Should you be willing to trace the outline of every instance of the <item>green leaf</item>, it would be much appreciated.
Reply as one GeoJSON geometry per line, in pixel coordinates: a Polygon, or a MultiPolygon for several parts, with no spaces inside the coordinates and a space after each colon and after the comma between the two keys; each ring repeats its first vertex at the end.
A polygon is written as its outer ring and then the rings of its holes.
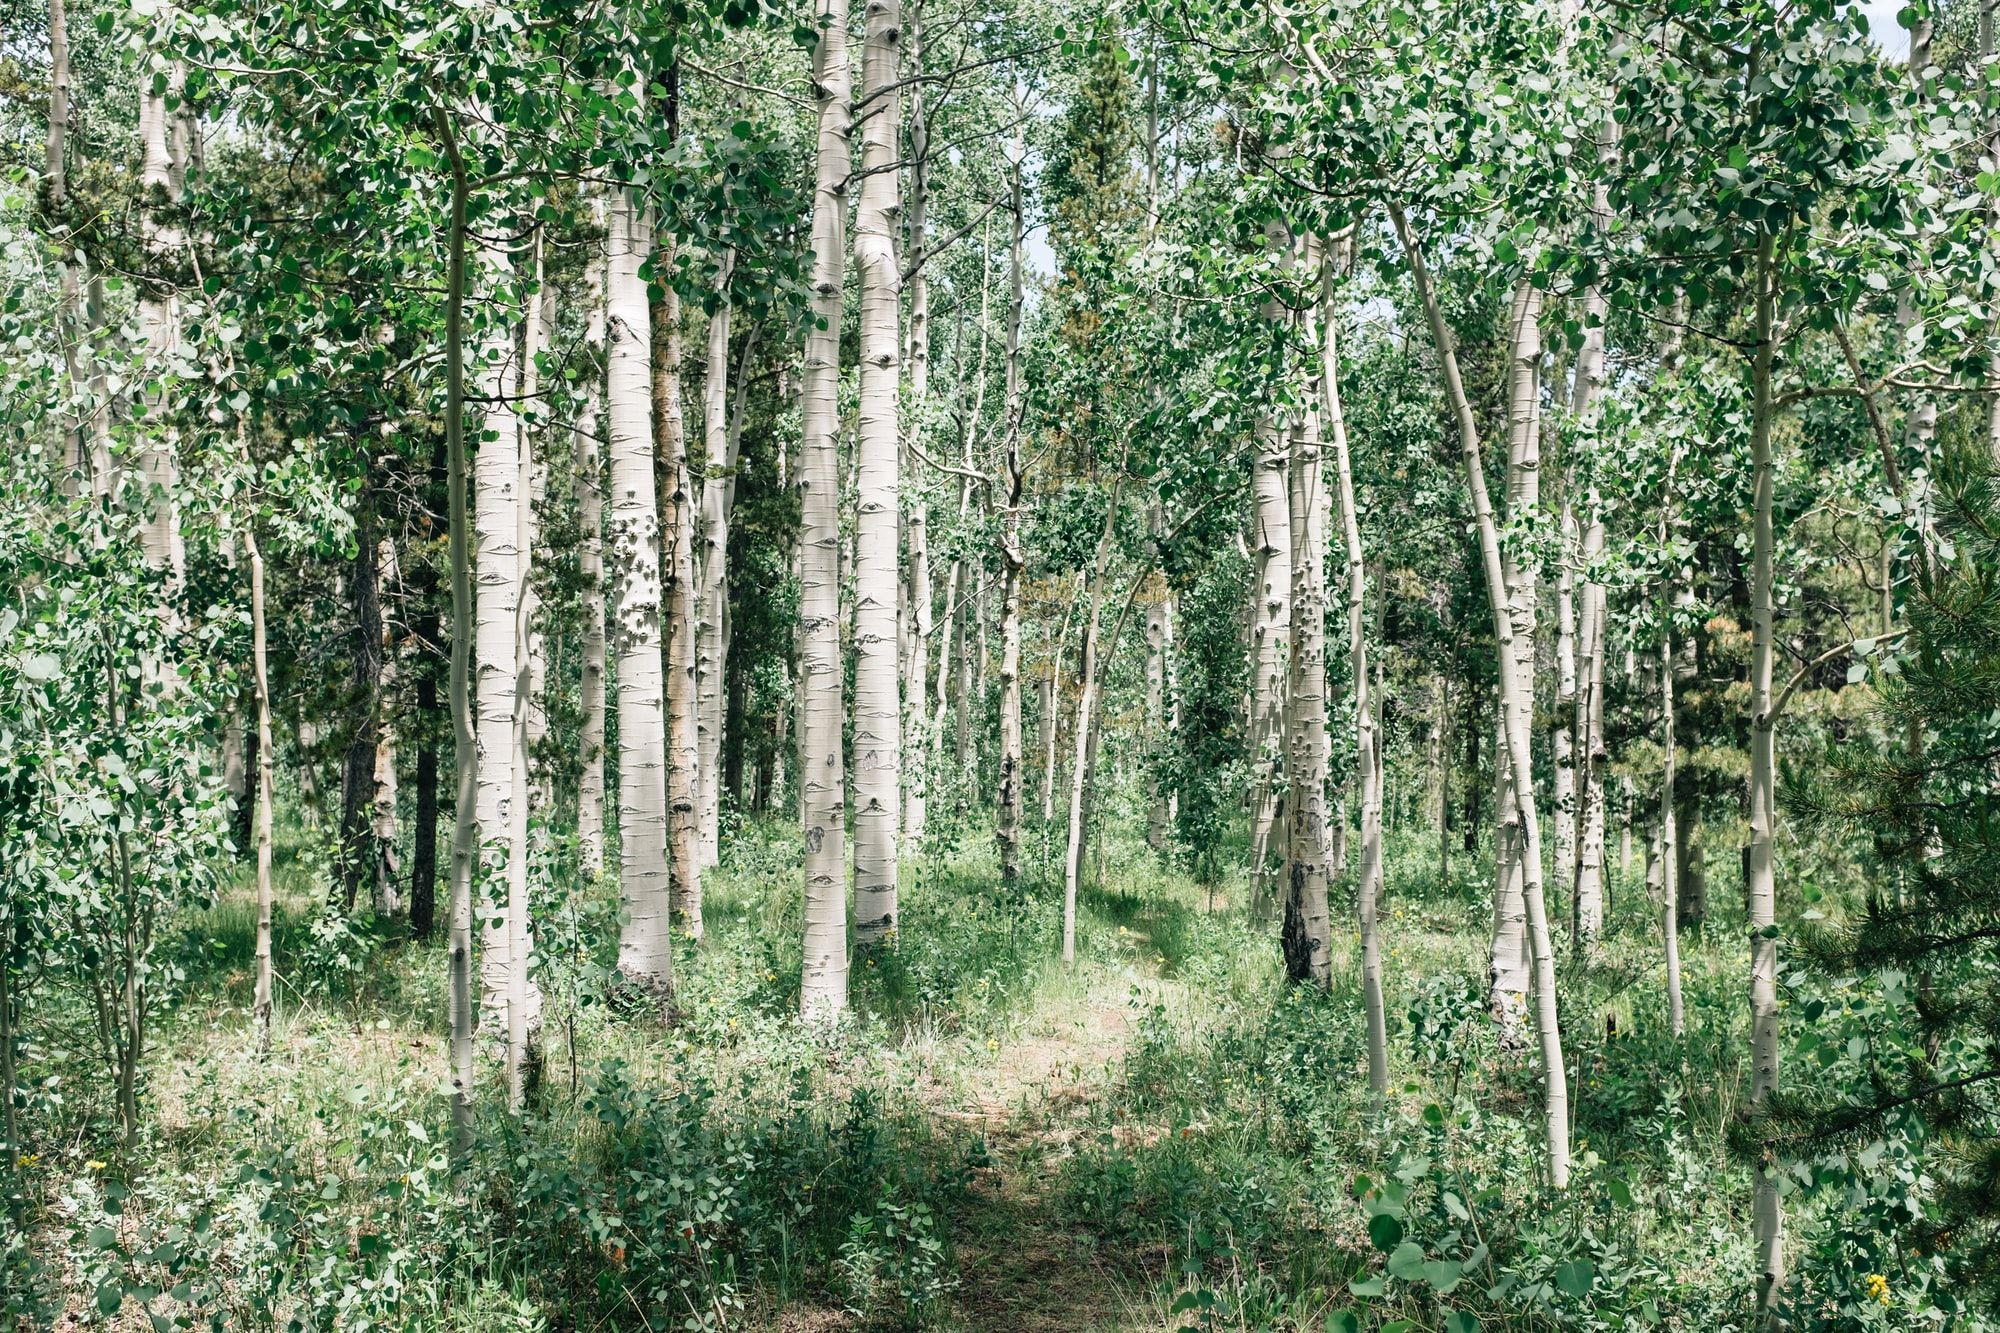
{"type": "Polygon", "coordinates": [[[1385,1287],[1385,1281],[1380,1277],[1368,1279],[1352,1279],[1349,1284],[1349,1290],[1353,1295],[1365,1297],[1375,1297],[1383,1294],[1385,1287]]]}
{"type": "Polygon", "coordinates": [[[1414,1281],[1424,1276],[1426,1264],[1426,1255],[1423,1247],[1415,1242],[1407,1241],[1397,1247],[1390,1257],[1387,1265],[1389,1274],[1400,1279],[1414,1281]]]}
{"type": "Polygon", "coordinates": [[[1453,1311],[1447,1316],[1444,1327],[1446,1333],[1478,1333],[1479,1325],[1476,1317],[1467,1312],[1453,1311]]]}
{"type": "Polygon", "coordinates": [[[1404,1228],[1397,1219],[1386,1213],[1378,1213],[1370,1218],[1367,1225],[1370,1238],[1378,1248],[1386,1253],[1395,1249],[1404,1236],[1404,1228]]]}
{"type": "Polygon", "coordinates": [[[1456,1288],[1462,1277],[1462,1271],[1458,1262],[1449,1260],[1434,1260],[1424,1264],[1422,1270],[1424,1279],[1441,1294],[1448,1295],[1456,1288]]]}
{"type": "Polygon", "coordinates": [[[1329,1311],[1325,1320],[1325,1333],[1360,1333],[1360,1320],[1358,1314],[1351,1310],[1329,1311]]]}
{"type": "Polygon", "coordinates": [[[117,1313],[124,1301],[124,1292],[122,1286],[114,1282],[108,1282],[99,1287],[96,1294],[96,1304],[100,1313],[107,1316],[117,1313]]]}
{"type": "Polygon", "coordinates": [[[50,681],[60,674],[61,664],[59,659],[49,654],[36,654],[29,657],[23,662],[22,671],[27,678],[34,681],[50,681]]]}
{"type": "Polygon", "coordinates": [[[1557,1268],[1554,1281],[1559,1290],[1574,1298],[1580,1299],[1588,1295],[1594,1283],[1596,1272],[1594,1264],[1586,1259],[1568,1261],[1557,1268]]]}

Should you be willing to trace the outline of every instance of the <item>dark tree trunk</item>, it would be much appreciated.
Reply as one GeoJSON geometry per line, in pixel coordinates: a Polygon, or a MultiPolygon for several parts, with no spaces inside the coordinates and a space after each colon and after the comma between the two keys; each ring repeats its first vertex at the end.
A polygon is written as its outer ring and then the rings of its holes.
{"type": "Polygon", "coordinates": [[[357,500],[356,551],[351,570],[350,593],[353,612],[351,730],[342,765],[342,807],[338,888],[345,911],[353,911],[362,883],[372,883],[377,852],[373,824],[374,776],[382,658],[382,622],[379,598],[379,577],[370,480],[366,478],[357,500]]]}
{"type": "MultiPolygon", "coordinates": [[[[436,925],[437,833],[439,813],[439,753],[450,724],[442,711],[440,688],[449,663],[443,649],[441,597],[444,591],[436,564],[427,560],[417,573],[419,609],[416,627],[415,693],[418,745],[415,773],[415,804],[409,910],[412,935],[421,941],[432,938],[436,925]]],[[[447,461],[441,437],[431,463],[426,508],[433,525],[443,526],[441,499],[446,483],[447,461]]]]}

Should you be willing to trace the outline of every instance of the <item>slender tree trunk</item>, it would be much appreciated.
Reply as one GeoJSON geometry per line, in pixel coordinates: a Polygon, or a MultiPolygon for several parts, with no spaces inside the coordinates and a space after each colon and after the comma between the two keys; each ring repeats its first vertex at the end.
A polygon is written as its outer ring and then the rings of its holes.
{"type": "Polygon", "coordinates": [[[138,127],[143,156],[140,184],[145,200],[140,210],[141,242],[149,271],[138,285],[138,324],[145,363],[141,394],[146,416],[155,419],[141,433],[137,472],[145,491],[139,544],[149,566],[166,574],[165,615],[170,634],[180,621],[179,605],[185,580],[185,560],[179,520],[178,432],[172,421],[169,352],[178,339],[178,308],[172,285],[162,270],[174,261],[182,247],[182,234],[155,204],[176,197],[166,92],[155,92],[153,70],[141,68],[138,127]]]}
{"type": "MultiPolygon", "coordinates": [[[[652,311],[652,402],[662,545],[662,638],[666,751],[667,831],[673,921],[697,940],[703,933],[699,845],[700,755],[696,703],[694,545],[695,505],[687,454],[680,371],[681,347],[679,296],[670,285],[657,291],[652,311]]],[[[671,256],[673,246],[666,242],[656,252],[656,264],[671,256]]]]}
{"type": "MultiPolygon", "coordinates": [[[[253,1011],[258,1053],[266,1054],[271,1050],[273,1005],[272,944],[273,885],[272,880],[272,810],[273,798],[271,764],[259,762],[254,779],[256,884],[255,980],[253,1011]]],[[[246,524],[244,537],[250,576],[252,627],[252,657],[257,743],[260,756],[271,753],[270,695],[267,646],[264,564],[253,529],[246,524]]],[[[8,1143],[13,1144],[11,1124],[8,1143]]]]}
{"type": "Polygon", "coordinates": [[[448,987],[450,1068],[452,1081],[453,1159],[461,1167],[469,1157],[473,1142],[474,1055],[473,936],[473,873],[478,837],[477,807],[478,747],[474,726],[470,676],[474,629],[465,421],[464,309],[467,295],[468,184],[466,166],[449,118],[441,111],[436,114],[436,128],[450,164],[451,182],[446,305],[446,438],[452,614],[452,642],[449,688],[454,737],[457,784],[450,884],[448,987]]]}
{"type": "MultiPolygon", "coordinates": [[[[1607,544],[1602,501],[1593,486],[1582,497],[1585,514],[1580,550],[1583,576],[1580,592],[1581,636],[1584,647],[1579,693],[1575,697],[1574,734],[1581,752],[1580,833],[1575,850],[1572,903],[1576,945],[1584,949],[1600,935],[1605,917],[1604,875],[1607,821],[1605,772],[1608,760],[1604,742],[1604,697],[1608,646],[1607,591],[1603,583],[1592,576],[1607,544]]],[[[1570,414],[1578,439],[1594,442],[1605,371],[1607,300],[1600,285],[1587,286],[1581,301],[1582,340],[1573,375],[1570,414]]],[[[1600,152],[1607,166],[1616,158],[1617,126],[1608,116],[1601,130],[1600,152]]],[[[1601,180],[1595,190],[1592,210],[1600,226],[1606,224],[1610,213],[1607,187],[1601,180]]],[[[1567,871],[1572,862],[1558,859],[1567,871]]]]}
{"type": "Polygon", "coordinates": [[[901,0],[867,0],[863,57],[863,172],[856,221],[854,261],[860,286],[859,415],[857,442],[856,598],[854,736],[855,788],[855,933],[858,944],[878,943],[894,931],[897,920],[898,838],[901,822],[901,715],[898,613],[900,500],[900,276],[896,239],[899,212],[901,0]]]}
{"type": "Polygon", "coordinates": [[[1576,859],[1576,789],[1574,716],[1578,698],[1578,647],[1574,563],[1581,543],[1570,494],[1574,479],[1574,469],[1566,480],[1558,519],[1561,547],[1556,589],[1556,660],[1557,676],[1551,733],[1553,830],[1553,863],[1561,880],[1569,878],[1576,859]]]}
{"type": "Polygon", "coordinates": [[[1075,964],[1076,907],[1085,849],[1085,812],[1094,748],[1094,732],[1099,670],[1099,623],[1125,468],[1123,458],[1114,479],[1090,575],[1080,660],[1079,687],[1074,735],[1075,763],[1071,778],[1065,874],[1063,961],[1067,967],[1075,964]]]}
{"type": "Polygon", "coordinates": [[[700,495],[702,519],[697,557],[696,683],[700,773],[699,856],[703,869],[719,864],[721,761],[725,716],[723,690],[726,668],[724,637],[728,591],[727,557],[733,469],[728,419],[731,316],[729,285],[736,255],[730,250],[719,263],[708,331],[703,414],[704,467],[700,495]]]}
{"type": "MultiPolygon", "coordinates": [[[[1519,779],[1510,753],[1516,743],[1505,708],[1496,719],[1496,893],[1489,979],[1489,1000],[1505,1044],[1517,1041],[1532,982],[1525,886],[1526,826],[1535,820],[1533,782],[1519,779]]],[[[1509,442],[1506,497],[1508,518],[1516,524],[1530,518],[1539,505],[1540,292],[1525,280],[1516,286],[1510,320],[1509,442]]],[[[1502,589],[1509,619],[1511,649],[1499,655],[1503,700],[1509,688],[1532,711],[1538,579],[1532,552],[1513,552],[1502,546],[1502,589]]]]}
{"type": "Polygon", "coordinates": [[[1540,833],[1534,804],[1530,750],[1532,699],[1523,696],[1519,659],[1528,647],[1517,643],[1501,557],[1498,529],[1488,497],[1476,417],[1464,390],[1452,339],[1423,258],[1400,205],[1390,203],[1389,212],[1406,255],[1442,367],[1447,397],[1456,417],[1499,649],[1500,708],[1506,731],[1505,763],[1513,775],[1514,789],[1528,798],[1519,802],[1522,887],[1534,964],[1536,1021],[1545,1085],[1545,1107],[1551,1185],[1566,1189],[1569,1172],[1569,1120],[1567,1074],[1562,1051],[1552,950],[1543,891],[1540,833]]]}
{"type": "Polygon", "coordinates": [[[1272,903],[1271,853],[1281,804],[1285,694],[1289,657],[1291,546],[1287,476],[1289,465],[1287,433],[1275,418],[1267,418],[1257,427],[1257,451],[1253,465],[1253,554],[1257,569],[1253,586],[1251,704],[1248,734],[1252,772],[1250,796],[1251,830],[1252,909],[1256,918],[1267,919],[1272,903]]]}
{"type": "Polygon", "coordinates": [[[920,844],[927,820],[926,796],[929,642],[933,627],[932,588],[928,526],[929,506],[920,457],[928,395],[930,329],[927,236],[929,141],[924,82],[923,2],[915,0],[909,10],[907,46],[915,77],[910,86],[908,143],[910,179],[907,215],[909,264],[908,368],[910,417],[906,430],[912,445],[910,464],[912,481],[904,526],[909,568],[909,658],[904,675],[905,702],[903,835],[912,849],[920,844]]]}
{"type": "MultiPolygon", "coordinates": [[[[1775,719],[1771,714],[1774,647],[1773,518],[1774,482],[1771,436],[1774,402],[1772,385],[1775,344],[1774,236],[1766,235],[1760,242],[1754,269],[1755,333],[1751,436],[1754,484],[1751,587],[1752,618],[1748,878],[1748,905],[1751,942],[1750,1001],[1752,1057],[1750,1102],[1753,1108],[1762,1104],[1778,1087],[1780,1068],[1774,851],[1775,807],[1775,719]]],[[[1761,1311],[1774,1311],[1782,1292],[1784,1278],[1783,1221],[1775,1162],[1763,1162],[1754,1174],[1754,1240],[1758,1263],[1757,1302],[1761,1311]]]]}
{"type": "Polygon", "coordinates": [[[1148,804],[1147,844],[1157,852],[1168,847],[1171,824],[1168,805],[1168,787],[1160,778],[1159,758],[1165,754],[1172,734],[1167,724],[1166,709],[1166,659],[1168,648],[1168,606],[1164,591],[1159,600],[1149,603],[1146,614],[1145,635],[1147,649],[1145,723],[1149,733],[1148,804]]]}
{"type": "Polygon", "coordinates": [[[1021,338],[1024,303],[1024,214],[1020,164],[1015,162],[1011,175],[1010,297],[1007,334],[1005,380],[1004,468],[1005,490],[999,553],[1002,569],[999,746],[996,831],[1003,889],[1011,895],[1018,891],[1020,876],[1019,854],[1023,805],[1023,736],[1021,684],[1021,582],[1025,562],[1020,541],[1020,515],[1023,499],[1024,473],[1020,447],[1022,420],[1021,338]]]}
{"type": "Polygon", "coordinates": [[[801,1008],[808,1020],[832,1020],[845,1009],[847,997],[846,806],[842,742],[844,695],[840,634],[839,575],[838,392],[846,199],[850,173],[851,112],[846,0],[819,0],[813,79],[818,110],[811,286],[815,324],[808,332],[804,357],[803,437],[801,449],[801,572],[799,678],[802,717],[800,755],[804,816],[804,930],[801,1008]]]}
{"type": "MultiPolygon", "coordinates": [[[[1663,767],[1660,804],[1662,883],[1662,922],[1667,993],[1671,1031],[1676,1040],[1685,1034],[1685,1013],[1680,970],[1677,884],[1673,864],[1677,855],[1675,817],[1677,766],[1674,683],[1674,646],[1671,598],[1672,577],[1667,578],[1661,603],[1662,631],[1660,651],[1663,767]]],[[[1660,520],[1660,544],[1663,551],[1670,551],[1676,523],[1673,494],[1674,466],[1670,460],[1660,520]]]]}
{"type": "Polygon", "coordinates": [[[656,491],[651,386],[651,316],[641,267],[653,245],[651,218],[625,190],[614,187],[609,198],[607,281],[607,425],[610,498],[605,555],[610,592],[612,648],[616,655],[621,929],[618,970],[622,980],[670,998],[673,976],[667,836],[666,729],[662,650],[661,535],[656,491]]]}
{"type": "Polygon", "coordinates": [[[355,502],[356,542],[348,580],[353,619],[351,636],[352,668],[348,706],[351,728],[342,763],[342,811],[340,829],[340,870],[334,907],[344,913],[353,912],[363,880],[372,884],[379,855],[375,840],[374,815],[378,729],[381,711],[383,620],[380,612],[378,546],[373,517],[372,460],[364,460],[364,478],[355,502]]]}
{"type": "Polygon", "coordinates": [[[604,573],[604,472],[602,402],[607,339],[605,251],[594,249],[585,271],[586,322],[583,353],[588,365],[573,434],[576,496],[580,524],[579,563],[583,616],[579,736],[580,764],[577,803],[580,870],[592,882],[603,875],[605,842],[606,584],[604,573]]]}
{"type": "MultiPolygon", "coordinates": [[[[1288,491],[1290,547],[1288,602],[1290,643],[1287,718],[1289,795],[1285,803],[1288,831],[1281,943],[1290,979],[1326,989],[1331,976],[1331,927],[1328,887],[1331,857],[1326,798],[1330,752],[1326,718],[1325,585],[1327,498],[1319,409],[1309,403],[1289,430],[1288,491]]],[[[1337,402],[1337,391],[1322,391],[1323,402],[1337,402]]]]}
{"type": "Polygon", "coordinates": [[[477,734],[480,754],[477,809],[480,845],[481,1021],[504,1039],[514,974],[526,962],[512,957],[512,908],[507,896],[511,863],[518,852],[512,842],[510,813],[515,791],[514,705],[521,663],[516,659],[516,627],[529,553],[522,549],[520,509],[526,502],[521,455],[523,430],[514,402],[520,358],[515,339],[517,310],[508,291],[515,280],[510,255],[490,244],[482,250],[482,268],[497,316],[481,350],[485,406],[482,438],[475,456],[475,577],[477,585],[476,676],[477,734]]]}
{"type": "Polygon", "coordinates": [[[1356,888],[1370,1089],[1378,1095],[1387,1092],[1387,1037],[1378,910],[1383,888],[1380,733],[1370,687],[1370,664],[1366,632],[1366,567],[1353,479],[1352,455],[1339,390],[1339,317],[1329,270],[1322,299],[1321,392],[1335,464],[1335,489],[1345,551],[1348,649],[1353,683],[1357,773],[1361,788],[1361,864],[1356,888]]]}

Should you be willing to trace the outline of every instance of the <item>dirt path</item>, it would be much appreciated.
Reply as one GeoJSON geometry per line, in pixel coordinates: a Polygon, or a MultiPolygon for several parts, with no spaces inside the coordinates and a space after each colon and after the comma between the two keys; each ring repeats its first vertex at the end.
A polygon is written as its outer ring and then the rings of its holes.
{"type": "Polygon", "coordinates": [[[993,1164],[972,1183],[972,1203],[954,1225],[962,1284],[955,1304],[960,1327],[979,1333],[1116,1333],[1159,1327],[1143,1286],[1103,1263],[1092,1237],[1061,1221],[1058,1176],[1095,1102],[1118,1075],[1142,1010],[1180,988],[1159,976],[1145,935],[1121,930],[1122,966],[1081,969],[1074,991],[1057,997],[1029,1016],[973,1075],[957,1104],[938,1113],[984,1135],[993,1164]]]}

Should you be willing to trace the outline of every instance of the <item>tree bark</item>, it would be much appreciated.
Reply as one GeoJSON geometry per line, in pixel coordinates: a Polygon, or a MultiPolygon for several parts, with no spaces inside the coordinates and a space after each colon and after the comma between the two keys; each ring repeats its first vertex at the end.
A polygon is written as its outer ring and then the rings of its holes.
{"type": "Polygon", "coordinates": [[[463,1166],[472,1152],[474,1080],[473,913],[472,878],[478,838],[477,807],[478,748],[474,725],[470,680],[474,628],[465,421],[464,309],[467,296],[468,183],[466,166],[449,118],[441,110],[435,115],[436,128],[449,162],[451,180],[445,330],[446,386],[446,439],[452,615],[452,642],[449,684],[457,780],[450,883],[448,967],[449,1056],[452,1084],[453,1164],[463,1166]]]}
{"type": "MultiPolygon", "coordinates": [[[[1288,665],[1286,725],[1290,791],[1285,803],[1288,831],[1281,943],[1290,979],[1326,989],[1331,975],[1331,928],[1328,888],[1331,856],[1326,797],[1330,751],[1327,733],[1325,643],[1326,596],[1324,570],[1326,555],[1327,494],[1319,409],[1309,403],[1288,431],[1290,452],[1287,475],[1290,552],[1287,635],[1291,648],[1288,665]]],[[[1323,402],[1337,404],[1337,391],[1320,390],[1323,402]]]]}
{"type": "Polygon", "coordinates": [[[145,416],[156,419],[142,432],[137,464],[144,511],[139,533],[141,550],[148,565],[166,575],[165,617],[170,633],[180,624],[179,606],[185,581],[185,556],[179,520],[178,430],[172,423],[169,355],[179,340],[178,309],[172,285],[164,272],[181,248],[183,237],[163,209],[177,194],[169,146],[170,120],[166,92],[154,92],[154,72],[144,67],[140,72],[138,132],[142,148],[140,238],[149,271],[138,283],[138,322],[145,363],[140,373],[145,416]]]}
{"type": "Polygon", "coordinates": [[[1387,1091],[1387,1043],[1378,910],[1383,886],[1381,743],[1370,686],[1370,660],[1366,632],[1366,565],[1353,480],[1352,456],[1339,389],[1339,316],[1328,271],[1322,303],[1321,392],[1335,464],[1335,486],[1345,551],[1348,647],[1354,696],[1353,707],[1356,736],[1356,767],[1361,789],[1361,858],[1356,889],[1370,1089],[1379,1096],[1387,1091]]]}
{"type": "Polygon", "coordinates": [[[854,241],[854,260],[860,287],[859,401],[856,465],[857,482],[854,743],[855,780],[854,919],[857,944],[876,944],[892,934],[897,923],[898,840],[902,818],[899,630],[900,428],[900,274],[896,242],[899,213],[901,0],[866,0],[862,95],[869,110],[863,121],[862,177],[854,241]]]}
{"type": "MultiPolygon", "coordinates": [[[[272,933],[273,892],[272,871],[273,832],[272,827],[273,782],[270,763],[259,762],[254,777],[256,894],[255,973],[253,1012],[258,1052],[265,1055],[271,1050],[273,1007],[272,933]]],[[[252,625],[252,656],[257,745],[260,756],[271,753],[270,693],[268,666],[264,565],[253,527],[246,523],[244,537],[250,577],[252,625]]],[[[8,1144],[14,1145],[11,1130],[8,1144]]]]}
{"type": "Polygon", "coordinates": [[[1020,880],[1019,854],[1023,807],[1023,734],[1021,681],[1021,584],[1025,562],[1020,541],[1020,516],[1023,499],[1024,471],[1020,447],[1022,420],[1021,338],[1024,303],[1024,214],[1020,163],[1016,161],[1010,177],[1011,234],[1010,253],[1010,291],[1005,368],[1004,493],[999,555],[1002,567],[1001,656],[999,672],[999,757],[996,812],[996,836],[1003,888],[1010,896],[1018,892],[1020,880]]]}
{"type": "Polygon", "coordinates": [[[699,745],[699,859],[703,869],[719,864],[721,764],[725,718],[723,687],[726,670],[725,628],[728,592],[727,554],[735,459],[731,456],[728,418],[731,315],[729,284],[736,258],[732,250],[721,258],[715,283],[715,303],[708,330],[703,413],[704,466],[700,494],[702,518],[696,564],[697,594],[696,657],[697,726],[699,745]]]}
{"type": "Polygon", "coordinates": [[[812,237],[811,302],[816,319],[807,336],[804,358],[801,463],[801,543],[799,687],[801,702],[800,755],[804,821],[804,927],[801,1008],[806,1019],[831,1021],[847,1007],[846,867],[844,850],[846,809],[842,738],[844,694],[840,636],[839,574],[838,395],[846,199],[850,173],[851,112],[846,0],[819,0],[813,79],[818,116],[812,237]]]}
{"type": "Polygon", "coordinates": [[[1488,496],[1476,417],[1463,387],[1452,338],[1423,257],[1399,203],[1389,203],[1389,213],[1407,259],[1441,365],[1446,393],[1456,418],[1499,649],[1500,709],[1507,741],[1503,755],[1516,791],[1529,796],[1518,805],[1523,848],[1519,861],[1534,968],[1537,1031],[1546,1090],[1545,1111],[1551,1185],[1566,1189],[1569,1172],[1569,1129],[1567,1075],[1562,1052],[1553,960],[1542,883],[1540,832],[1534,804],[1530,750],[1532,700],[1523,697],[1519,659],[1525,648],[1516,642],[1515,627],[1501,556],[1498,530],[1488,496]]]}
{"type": "Polygon", "coordinates": [[[928,396],[930,330],[927,235],[929,136],[924,83],[923,2],[915,0],[909,11],[907,49],[915,77],[910,85],[908,143],[910,181],[907,214],[909,264],[908,369],[910,417],[906,430],[911,444],[910,470],[913,480],[904,524],[909,571],[908,660],[904,674],[906,752],[903,761],[903,836],[912,849],[920,844],[927,820],[926,781],[929,655],[929,637],[933,628],[932,587],[928,526],[928,493],[923,483],[921,453],[928,396]]]}
{"type": "Polygon", "coordinates": [[[349,570],[349,592],[352,615],[350,696],[346,707],[351,721],[348,743],[343,754],[338,897],[331,906],[344,913],[353,913],[362,883],[374,884],[382,852],[377,843],[374,823],[377,763],[377,740],[381,717],[383,622],[380,609],[378,546],[373,517],[372,460],[363,459],[364,478],[355,503],[355,554],[349,570]]]}
{"type": "Polygon", "coordinates": [[[509,890],[511,862],[526,851],[512,842],[511,810],[515,791],[515,699],[522,663],[516,656],[516,629],[529,553],[522,548],[521,508],[526,502],[522,463],[523,426],[514,404],[520,360],[516,340],[518,311],[510,291],[515,276],[510,255],[495,244],[482,247],[482,277],[497,315],[480,350],[484,412],[482,438],[475,456],[476,703],[479,752],[477,810],[480,846],[479,896],[482,1022],[505,1038],[515,974],[527,961],[513,957],[512,905],[509,890]]]}
{"type": "MultiPolygon", "coordinates": [[[[1773,515],[1774,483],[1771,436],[1774,401],[1772,385],[1776,333],[1773,267],[1776,239],[1768,234],[1761,238],[1753,271],[1755,314],[1751,439],[1754,486],[1751,587],[1752,618],[1748,876],[1748,905],[1750,936],[1751,1107],[1758,1107],[1777,1089],[1780,1069],[1774,852],[1775,808],[1775,719],[1771,714],[1774,647],[1773,515]]],[[[1760,1311],[1775,1310],[1784,1280],[1783,1221],[1775,1162],[1765,1160],[1754,1172],[1753,1229],[1758,1268],[1756,1295],[1760,1311]]]]}
{"type": "Polygon", "coordinates": [[[673,979],[667,839],[666,730],[662,650],[661,534],[658,514],[651,401],[651,317],[641,266],[653,245],[651,218],[624,189],[613,187],[609,201],[607,280],[607,424],[610,500],[605,555],[610,586],[612,648],[615,653],[619,758],[620,900],[624,915],[617,966],[621,979],[669,998],[673,979]]]}
{"type": "Polygon", "coordinates": [[[1251,626],[1253,668],[1248,735],[1252,777],[1250,794],[1252,910],[1257,919],[1268,919],[1272,895],[1270,861],[1281,804],[1285,694],[1289,658],[1291,547],[1287,485],[1289,454],[1287,433],[1273,416],[1259,423],[1253,475],[1253,555],[1256,561],[1251,626]]]}
{"type": "MultiPolygon", "coordinates": [[[[670,870],[672,919],[697,941],[703,933],[699,846],[700,754],[696,705],[694,546],[695,505],[687,453],[680,370],[681,346],[679,295],[669,283],[657,289],[652,312],[652,404],[662,545],[662,659],[666,740],[667,838],[670,870]]],[[[671,268],[672,243],[662,243],[656,253],[656,268],[671,268]]]]}
{"type": "Polygon", "coordinates": [[[580,524],[579,563],[583,616],[579,736],[580,766],[577,801],[580,870],[592,882],[603,875],[605,838],[606,584],[604,573],[604,521],[603,390],[607,341],[605,250],[594,248],[585,270],[586,309],[583,355],[589,368],[582,385],[582,398],[573,432],[576,498],[580,524]]]}
{"type": "Polygon", "coordinates": [[[1086,802],[1094,751],[1094,729],[1099,677],[1099,620],[1124,476],[1124,462],[1122,458],[1107,504],[1104,523],[1096,547],[1089,584],[1080,659],[1079,686],[1074,735],[1075,757],[1071,778],[1065,872],[1063,960],[1067,967],[1075,964],[1076,909],[1085,848],[1086,802]]]}

